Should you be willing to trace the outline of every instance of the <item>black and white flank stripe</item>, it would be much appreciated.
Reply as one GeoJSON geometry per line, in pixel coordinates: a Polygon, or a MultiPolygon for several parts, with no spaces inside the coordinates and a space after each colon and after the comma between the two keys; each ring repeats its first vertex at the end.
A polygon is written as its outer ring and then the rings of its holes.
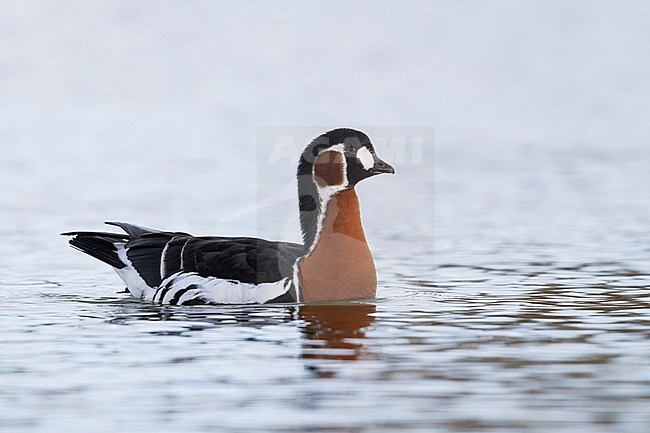
{"type": "Polygon", "coordinates": [[[304,253],[304,247],[298,244],[283,242],[274,242],[255,238],[209,237],[196,237],[186,233],[160,231],[126,223],[106,222],[124,230],[126,234],[98,232],[72,232],[64,234],[72,236],[70,243],[73,247],[112,266],[125,283],[133,296],[159,304],[182,305],[211,304],[239,304],[285,302],[297,302],[296,285],[293,280],[295,263],[304,253]]]}

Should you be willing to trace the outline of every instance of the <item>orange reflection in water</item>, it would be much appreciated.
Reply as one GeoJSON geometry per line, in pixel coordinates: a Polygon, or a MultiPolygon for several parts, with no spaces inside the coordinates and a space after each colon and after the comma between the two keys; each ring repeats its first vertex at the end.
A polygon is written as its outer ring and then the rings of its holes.
{"type": "Polygon", "coordinates": [[[376,305],[360,304],[348,304],[346,305],[310,305],[301,307],[299,313],[300,318],[305,322],[302,330],[306,338],[303,344],[303,350],[301,358],[312,359],[343,360],[357,360],[363,352],[363,340],[365,336],[366,328],[373,324],[375,319],[373,315],[376,310],[376,305]]]}

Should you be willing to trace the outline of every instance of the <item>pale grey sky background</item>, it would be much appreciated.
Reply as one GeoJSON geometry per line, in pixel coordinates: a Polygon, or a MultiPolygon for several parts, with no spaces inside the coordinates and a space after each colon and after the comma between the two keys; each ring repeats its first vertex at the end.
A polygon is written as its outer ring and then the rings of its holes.
{"type": "Polygon", "coordinates": [[[166,142],[181,131],[188,142],[214,139],[215,132],[249,143],[258,125],[332,125],[347,124],[436,125],[442,141],[472,141],[537,140],[558,143],[647,138],[650,68],[649,31],[650,5],[643,1],[354,1],[348,2],[98,1],[4,1],[0,7],[0,97],[2,142],[36,142],[40,133],[57,140],[86,142],[96,134],[123,143],[166,142]]]}
{"type": "MultiPolygon", "coordinates": [[[[271,169],[259,167],[258,133],[263,126],[313,127],[304,140],[336,126],[379,128],[386,126],[422,126],[435,129],[435,139],[426,152],[436,157],[436,170],[444,176],[445,167],[473,166],[478,148],[494,164],[528,148],[593,152],[610,161],[631,150],[648,148],[650,111],[650,4],[644,1],[311,1],[69,1],[5,1],[0,4],[0,140],[3,172],[0,179],[6,207],[34,216],[35,211],[60,219],[60,225],[87,224],[95,218],[118,218],[168,227],[177,224],[207,232],[219,215],[230,215],[258,198],[257,172],[271,169]],[[197,190],[198,203],[188,203],[188,189],[197,190]]],[[[394,206],[409,207],[408,199],[422,202],[431,196],[431,188],[404,195],[404,182],[414,182],[432,171],[413,164],[400,167],[397,180],[382,179],[364,186],[367,198],[392,194],[394,206]]],[[[214,230],[227,233],[253,230],[236,221],[223,221],[214,230]]],[[[292,171],[277,180],[282,186],[293,180],[292,171]]],[[[474,196],[498,194],[478,188],[474,196]]],[[[618,166],[616,173],[623,176],[631,170],[618,166]]],[[[479,175],[470,185],[473,189],[482,183],[479,175]]],[[[463,179],[471,179],[472,170],[462,172],[463,179]]]]}

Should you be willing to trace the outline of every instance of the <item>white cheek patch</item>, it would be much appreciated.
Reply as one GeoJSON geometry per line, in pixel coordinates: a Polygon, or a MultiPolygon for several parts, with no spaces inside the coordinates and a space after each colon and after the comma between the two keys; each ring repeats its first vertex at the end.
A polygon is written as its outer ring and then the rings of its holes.
{"type": "Polygon", "coordinates": [[[366,147],[361,147],[357,152],[357,157],[358,159],[361,163],[365,170],[370,170],[374,165],[374,157],[366,147]]]}

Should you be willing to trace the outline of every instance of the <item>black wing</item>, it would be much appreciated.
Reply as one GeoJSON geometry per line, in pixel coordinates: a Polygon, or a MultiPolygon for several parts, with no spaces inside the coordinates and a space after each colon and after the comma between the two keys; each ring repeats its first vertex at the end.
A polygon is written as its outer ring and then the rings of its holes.
{"type": "Polygon", "coordinates": [[[150,287],[158,287],[166,277],[178,272],[195,272],[204,277],[214,277],[256,284],[275,282],[292,275],[294,262],[304,253],[303,245],[285,242],[276,242],[253,238],[235,237],[195,237],[183,232],[166,232],[126,223],[107,222],[123,229],[129,236],[108,233],[88,232],[73,232],[65,234],[75,236],[70,242],[79,249],[119,269],[124,266],[117,256],[115,247],[116,243],[125,243],[127,257],[135,269],[150,287]]]}
{"type": "Polygon", "coordinates": [[[291,277],[293,273],[293,265],[298,258],[303,255],[304,249],[302,245],[285,242],[274,242],[256,238],[198,237],[177,237],[170,243],[170,247],[164,254],[164,278],[179,271],[196,272],[201,276],[205,277],[209,276],[256,284],[276,282],[286,277],[291,277]]]}
{"type": "Polygon", "coordinates": [[[156,287],[167,277],[178,272],[195,272],[204,277],[214,277],[256,284],[276,282],[283,278],[292,276],[294,263],[304,252],[304,247],[299,244],[284,242],[274,242],[255,238],[231,237],[196,237],[182,233],[159,232],[142,234],[139,238],[132,239],[126,244],[127,256],[134,267],[149,286],[156,287]]]}

